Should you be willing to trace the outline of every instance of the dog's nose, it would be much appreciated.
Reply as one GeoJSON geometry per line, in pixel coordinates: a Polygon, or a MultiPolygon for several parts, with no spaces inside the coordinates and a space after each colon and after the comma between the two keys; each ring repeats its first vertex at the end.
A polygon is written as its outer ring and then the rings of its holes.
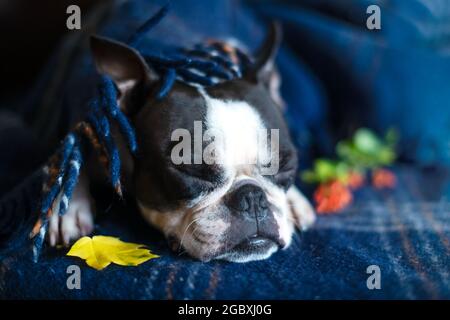
{"type": "Polygon", "coordinates": [[[254,253],[262,254],[276,247],[282,247],[285,245],[280,237],[276,220],[270,204],[263,189],[254,183],[249,182],[238,187],[227,196],[226,204],[230,210],[231,217],[231,226],[229,229],[228,240],[224,251],[230,250],[241,254],[245,256],[254,253]]]}
{"type": "Polygon", "coordinates": [[[258,186],[254,184],[245,184],[234,191],[230,196],[228,204],[235,214],[241,215],[250,219],[256,219],[260,220],[264,219],[267,215],[268,209],[268,201],[266,196],[263,190],[258,186]]]}

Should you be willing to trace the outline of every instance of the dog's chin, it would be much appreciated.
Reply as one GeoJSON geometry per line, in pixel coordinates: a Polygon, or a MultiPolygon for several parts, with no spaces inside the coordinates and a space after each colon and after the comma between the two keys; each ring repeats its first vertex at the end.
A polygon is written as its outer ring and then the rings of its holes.
{"type": "Polygon", "coordinates": [[[215,257],[214,260],[223,260],[231,262],[239,263],[243,263],[251,261],[263,260],[268,258],[274,253],[278,250],[279,246],[277,243],[269,239],[258,237],[253,238],[245,240],[226,252],[215,257]]]}

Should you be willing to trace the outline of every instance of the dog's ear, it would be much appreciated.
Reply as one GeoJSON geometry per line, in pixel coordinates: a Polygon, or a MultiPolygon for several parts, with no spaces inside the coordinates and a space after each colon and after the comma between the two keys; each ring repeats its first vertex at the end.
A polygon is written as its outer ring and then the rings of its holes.
{"type": "Polygon", "coordinates": [[[270,26],[268,33],[263,43],[256,53],[254,63],[252,67],[247,73],[247,76],[250,80],[267,82],[274,70],[274,61],[280,45],[282,35],[281,26],[277,21],[273,21],[270,26]]]}
{"type": "Polygon", "coordinates": [[[280,107],[284,107],[285,103],[281,97],[280,90],[281,79],[278,71],[275,65],[275,58],[281,42],[282,34],[281,26],[278,22],[274,21],[271,24],[265,40],[255,55],[255,60],[253,65],[247,73],[246,78],[251,81],[257,83],[262,83],[269,91],[272,98],[280,107]]]}
{"type": "Polygon", "coordinates": [[[142,85],[146,86],[157,80],[157,76],[155,72],[149,68],[141,55],[134,49],[122,43],[102,37],[92,36],[90,40],[90,45],[91,49],[97,69],[100,73],[105,74],[111,77],[117,86],[122,98],[129,91],[138,85],[142,85]]]}

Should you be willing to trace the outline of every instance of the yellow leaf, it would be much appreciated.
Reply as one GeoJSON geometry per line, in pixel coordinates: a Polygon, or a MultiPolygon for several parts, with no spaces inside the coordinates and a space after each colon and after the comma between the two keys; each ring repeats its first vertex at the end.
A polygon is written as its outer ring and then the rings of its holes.
{"type": "Polygon", "coordinates": [[[95,236],[91,238],[86,236],[79,239],[71,248],[67,254],[69,256],[79,257],[85,260],[88,265],[98,270],[102,270],[111,263],[113,263],[124,266],[136,266],[154,258],[160,257],[158,255],[152,254],[150,250],[146,249],[144,245],[132,243],[124,242],[115,237],[103,236],[95,236]]]}

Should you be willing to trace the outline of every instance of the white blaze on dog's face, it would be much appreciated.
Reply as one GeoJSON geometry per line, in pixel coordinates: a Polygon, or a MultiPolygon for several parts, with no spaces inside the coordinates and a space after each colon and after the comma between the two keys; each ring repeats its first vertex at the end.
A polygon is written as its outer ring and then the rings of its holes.
{"type": "Polygon", "coordinates": [[[270,82],[274,55],[279,42],[277,29],[273,28],[256,60],[255,67],[242,78],[229,81],[207,88],[198,88],[177,82],[167,96],[161,100],[153,99],[153,88],[158,86],[158,79],[144,63],[138,53],[117,44],[97,44],[97,64],[100,70],[111,75],[115,79],[119,89],[123,88],[120,99],[121,107],[127,112],[135,127],[139,145],[139,155],[133,159],[127,176],[141,212],[150,223],[160,229],[172,243],[174,248],[185,250],[192,256],[201,260],[222,259],[239,262],[264,259],[279,249],[289,246],[296,224],[304,228],[313,223],[314,215],[312,209],[304,198],[292,185],[296,175],[297,157],[279,107],[270,93],[274,86],[270,82]],[[204,132],[212,132],[214,137],[214,151],[210,156],[216,161],[192,161],[188,163],[174,163],[172,156],[173,148],[180,142],[171,140],[173,132],[182,129],[189,133],[193,141],[189,145],[189,159],[193,160],[208,147],[208,142],[195,132],[198,123],[204,132]],[[259,143],[262,131],[266,133],[263,143],[259,143]],[[131,81],[133,86],[123,86],[131,81]],[[201,138],[200,150],[196,149],[201,138]],[[271,139],[276,134],[277,139],[271,139]]]}

